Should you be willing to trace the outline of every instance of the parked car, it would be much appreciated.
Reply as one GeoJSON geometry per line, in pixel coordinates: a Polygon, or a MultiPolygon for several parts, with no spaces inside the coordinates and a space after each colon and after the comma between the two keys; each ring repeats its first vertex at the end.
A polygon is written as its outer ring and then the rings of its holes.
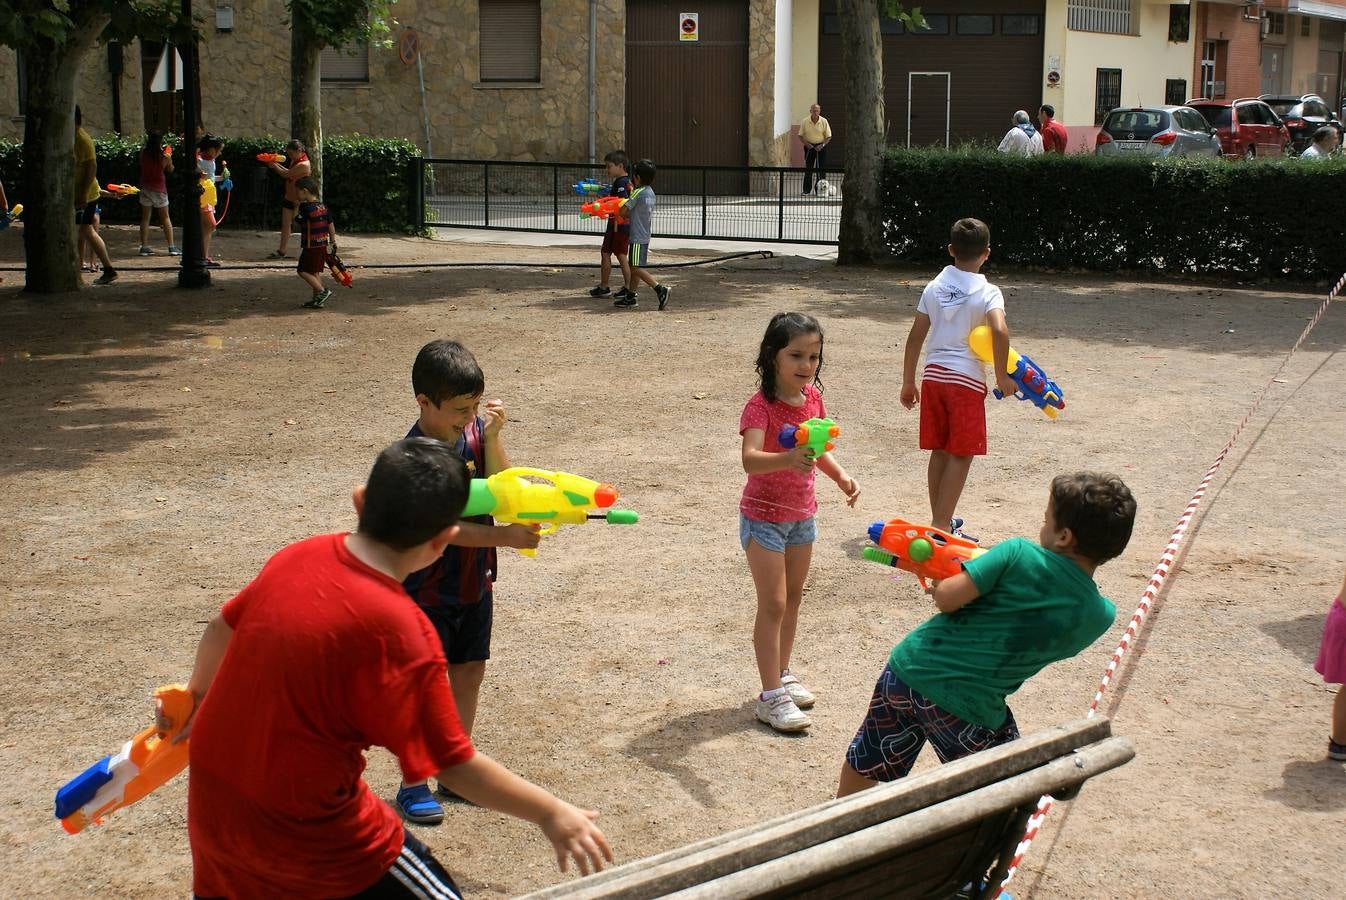
{"type": "Polygon", "coordinates": [[[1289,132],[1271,107],[1264,101],[1254,98],[1244,98],[1228,101],[1194,98],[1187,105],[1201,114],[1218,133],[1224,156],[1229,159],[1271,158],[1286,155],[1286,149],[1290,142],[1289,132]]]}
{"type": "Polygon", "coordinates": [[[1342,138],[1346,136],[1346,128],[1319,95],[1289,96],[1264,94],[1259,98],[1268,103],[1282,120],[1290,134],[1292,147],[1295,153],[1301,153],[1313,140],[1314,133],[1325,124],[1337,129],[1339,139],[1338,144],[1346,143],[1342,138]]]}
{"type": "Polygon", "coordinates": [[[1096,139],[1096,155],[1107,156],[1130,154],[1170,157],[1200,156],[1220,157],[1222,149],[1217,133],[1197,111],[1184,106],[1115,108],[1106,117],[1096,139]]]}

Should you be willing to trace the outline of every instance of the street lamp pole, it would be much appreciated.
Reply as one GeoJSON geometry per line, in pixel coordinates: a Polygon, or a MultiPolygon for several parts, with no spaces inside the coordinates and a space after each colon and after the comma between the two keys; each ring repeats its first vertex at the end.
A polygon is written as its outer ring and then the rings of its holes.
{"type": "Polygon", "coordinates": [[[182,0],[182,22],[187,31],[187,41],[181,46],[184,53],[184,143],[182,148],[186,163],[181,168],[182,187],[186,202],[183,251],[177,286],[187,288],[201,288],[209,286],[211,279],[204,255],[200,210],[201,186],[195,151],[198,111],[196,107],[196,86],[198,82],[198,66],[197,43],[192,16],[192,0],[182,0]]]}

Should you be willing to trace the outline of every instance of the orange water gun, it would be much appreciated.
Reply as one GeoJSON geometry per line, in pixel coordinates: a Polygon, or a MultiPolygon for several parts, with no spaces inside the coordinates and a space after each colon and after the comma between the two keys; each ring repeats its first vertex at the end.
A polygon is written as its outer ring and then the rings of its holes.
{"type": "Polygon", "coordinates": [[[134,185],[123,183],[111,183],[104,185],[103,190],[113,195],[118,199],[122,199],[139,193],[139,188],[134,185]]]}
{"type": "Polygon", "coordinates": [[[334,280],[346,287],[352,287],[353,277],[338,255],[334,252],[329,251],[326,255],[325,262],[329,269],[334,280]]]}
{"type": "Polygon", "coordinates": [[[873,562],[903,569],[915,574],[922,587],[929,590],[927,579],[943,580],[959,573],[964,563],[987,552],[973,542],[928,525],[919,525],[895,517],[887,522],[873,522],[868,529],[868,537],[876,546],[863,548],[862,557],[873,562]]]}
{"type": "Polygon", "coordinates": [[[580,218],[587,218],[591,217],[605,219],[615,216],[620,217],[627,199],[615,196],[605,196],[580,204],[580,218]]]}
{"type": "Polygon", "coordinates": [[[188,765],[188,740],[175,744],[173,740],[190,719],[194,706],[194,697],[184,685],[176,684],[157,688],[155,695],[161,715],[172,724],[169,730],[164,731],[153,725],[143,730],[125,744],[118,753],[105,757],[63,786],[56,794],[55,813],[66,833],[75,834],[91,824],[99,824],[116,809],[131,805],[173,778],[188,765]]]}
{"type": "Polygon", "coordinates": [[[260,162],[266,164],[274,163],[281,164],[285,162],[287,158],[284,153],[266,152],[256,153],[256,159],[260,162]]]}

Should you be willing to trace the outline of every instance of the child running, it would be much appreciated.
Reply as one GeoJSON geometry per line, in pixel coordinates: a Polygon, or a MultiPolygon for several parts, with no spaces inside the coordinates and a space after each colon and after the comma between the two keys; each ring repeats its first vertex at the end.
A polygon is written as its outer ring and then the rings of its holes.
{"type": "Polygon", "coordinates": [[[638,305],[636,289],[642,281],[654,289],[659,310],[665,310],[671,288],[660,283],[646,270],[652,231],[652,216],[657,201],[652,185],[656,172],[655,164],[648,159],[638,160],[632,170],[633,181],[636,186],[623,209],[630,222],[629,255],[629,272],[627,278],[625,295],[618,296],[614,301],[615,306],[632,309],[638,305]]]}
{"type": "Polygon", "coordinates": [[[812,724],[803,710],[813,706],[816,698],[789,669],[803,593],[816,534],[815,467],[833,480],[854,507],[861,489],[829,453],[813,459],[807,446],[784,450],[778,441],[782,427],[826,416],[821,390],[824,334],[816,319],[799,313],[779,313],[769,322],[756,362],[761,388],[748,402],[741,415],[742,463],[748,478],[740,502],[740,539],[756,589],[757,603],[753,642],[762,687],[755,706],[756,719],[781,732],[800,732],[812,724]]]}
{"type": "Polygon", "coordinates": [[[458,534],[456,522],[467,498],[467,474],[462,460],[442,442],[423,438],[398,441],[380,454],[365,485],[354,492],[358,531],[311,537],[276,552],[254,579],[209,622],[198,648],[189,686],[197,707],[182,736],[190,735],[188,825],[195,897],[459,897],[458,889],[437,860],[362,779],[365,749],[376,744],[394,752],[408,781],[434,774],[475,803],[536,823],[553,845],[562,872],[572,857],[583,874],[613,858],[593,812],[580,811],[476,752],[460,726],[438,641],[427,618],[405,597],[400,580],[435,559],[458,534]]]}
{"type": "Polygon", "coordinates": [[[154,251],[149,245],[149,231],[151,212],[155,213],[166,237],[168,255],[180,255],[180,251],[174,242],[173,228],[170,217],[168,192],[166,174],[174,171],[171,154],[165,146],[162,131],[148,131],[145,143],[139,155],[139,202],[141,206],[140,246],[139,251],[140,256],[154,255],[154,251]]]}
{"type": "Polygon", "coordinates": [[[970,349],[966,338],[975,327],[986,323],[991,330],[996,384],[1005,396],[1013,396],[1017,388],[1005,370],[1009,344],[1002,292],[979,273],[990,254],[990,229],[980,220],[966,217],[953,224],[948,251],[955,261],[925,287],[905,347],[900,403],[909,410],[920,404],[920,448],[931,451],[928,467],[928,490],[933,526],[976,541],[961,531],[964,521],[954,515],[974,457],[987,453],[987,438],[984,403],[986,392],[982,362],[970,349]],[[919,390],[915,378],[917,361],[928,334],[925,365],[919,390]]]}
{"type": "MultiPolygon", "coordinates": [[[[405,577],[403,587],[427,617],[439,638],[448,667],[449,682],[464,733],[471,736],[490,648],[493,619],[493,586],[497,569],[497,547],[536,548],[540,540],[536,529],[520,525],[495,526],[489,515],[460,522],[455,536],[443,546],[441,554],[405,577]]],[[[470,477],[485,478],[510,466],[501,435],[506,421],[506,409],[499,399],[482,404],[485,376],[472,354],[461,343],[441,338],[425,345],[418,353],[412,368],[412,388],[421,413],[406,437],[428,436],[444,442],[466,463],[470,477]]],[[[418,824],[437,824],[445,817],[442,806],[431,793],[425,778],[405,780],[395,799],[404,817],[418,824]]],[[[448,782],[439,782],[439,795],[445,799],[461,799],[448,782]]]]}
{"type": "Polygon", "coordinates": [[[1016,739],[1020,733],[1005,699],[1048,664],[1075,656],[1108,630],[1115,618],[1115,606],[1101,594],[1092,577],[1097,567],[1121,554],[1130,539],[1137,506],[1128,487],[1116,476],[1081,473],[1053,479],[1037,544],[1022,538],[1007,540],[965,564],[961,573],[938,582],[932,594],[939,613],[913,630],[893,650],[872,694],[868,712],[846,753],[836,796],[842,796],[907,776],[927,739],[943,763],[1016,739]]]}
{"type": "MultiPolygon", "coordinates": [[[[620,299],[630,293],[627,284],[630,279],[630,269],[628,259],[630,224],[623,217],[611,216],[608,220],[601,248],[600,265],[600,283],[589,291],[591,297],[602,297],[611,294],[609,285],[613,256],[617,260],[622,278],[622,284],[615,297],[620,299]]],[[[604,157],[606,172],[611,181],[610,187],[604,196],[612,196],[624,199],[629,198],[631,191],[631,180],[627,171],[629,160],[623,150],[613,150],[604,157]]]]}
{"type": "Polygon", "coordinates": [[[1328,684],[1340,684],[1333,706],[1331,731],[1328,744],[1328,758],[1337,761],[1346,761],[1346,605],[1346,579],[1332,604],[1326,619],[1323,638],[1314,668],[1328,684]]]}
{"type": "Polygon", "coordinates": [[[327,207],[318,200],[318,184],[312,177],[306,176],[295,181],[295,188],[299,203],[293,221],[300,231],[300,251],[296,268],[299,277],[312,288],[312,298],[303,304],[305,308],[320,309],[331,296],[333,291],[322,287],[322,274],[326,266],[327,257],[336,241],[336,231],[327,207]]]}

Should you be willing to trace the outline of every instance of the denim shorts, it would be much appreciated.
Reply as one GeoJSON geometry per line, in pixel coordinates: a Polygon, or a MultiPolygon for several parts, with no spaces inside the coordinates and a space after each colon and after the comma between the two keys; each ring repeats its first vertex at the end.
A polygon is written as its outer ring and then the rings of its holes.
{"type": "Polygon", "coordinates": [[[770,522],[753,519],[740,514],[740,540],[745,551],[751,539],[755,541],[762,547],[773,552],[783,553],[787,546],[813,544],[817,538],[816,521],[814,517],[792,522],[770,522]]]}

